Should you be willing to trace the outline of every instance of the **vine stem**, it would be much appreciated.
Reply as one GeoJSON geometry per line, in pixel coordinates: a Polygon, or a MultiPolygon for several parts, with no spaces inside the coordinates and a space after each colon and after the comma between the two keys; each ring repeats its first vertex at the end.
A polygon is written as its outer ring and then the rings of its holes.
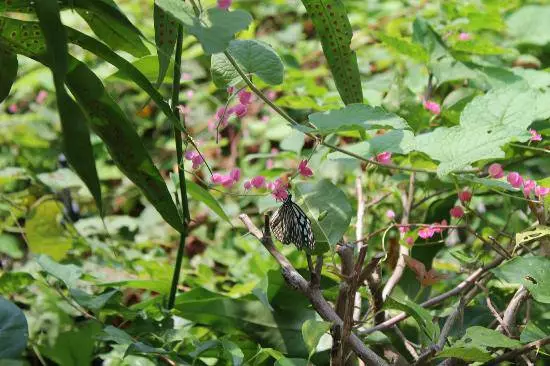
{"type": "MultiPolygon", "coordinates": [[[[282,109],[274,103],[259,89],[255,85],[245,73],[228,51],[223,51],[228,60],[250,89],[261,99],[278,114],[294,126],[302,125],[295,120],[282,109]]],[[[321,138],[310,132],[304,132],[305,135],[317,141],[321,144],[331,149],[365,162],[381,167],[389,169],[394,169],[403,171],[418,172],[432,174],[437,174],[437,171],[425,169],[409,167],[404,167],[393,164],[384,164],[377,161],[369,159],[326,142],[321,138]]],[[[457,171],[454,173],[474,173],[479,172],[479,169],[469,169],[467,170],[457,171]]],[[[307,124],[314,128],[316,127],[308,121],[307,124]]]]}
{"type": "MultiPolygon", "coordinates": [[[[183,162],[183,147],[182,132],[174,125],[174,134],[176,149],[178,174],[179,178],[179,189],[181,197],[181,202],[183,214],[179,243],[169,296],[167,306],[171,310],[174,306],[183,258],[185,244],[188,228],[187,228],[190,218],[185,179],[185,172],[182,166],[183,162]]],[[[172,110],[176,117],[184,123],[178,110],[181,74],[181,60],[183,37],[183,27],[179,24],[175,52],[175,58],[173,78],[171,104],[172,110]]]]}

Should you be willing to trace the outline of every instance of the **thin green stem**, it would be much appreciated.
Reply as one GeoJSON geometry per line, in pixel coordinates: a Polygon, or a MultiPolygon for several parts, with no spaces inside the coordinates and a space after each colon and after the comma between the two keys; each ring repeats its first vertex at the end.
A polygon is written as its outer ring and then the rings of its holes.
{"type": "MultiPolygon", "coordinates": [[[[174,306],[182,263],[187,232],[187,226],[190,219],[185,178],[185,172],[182,168],[183,160],[183,149],[182,132],[174,125],[174,131],[177,160],[177,166],[179,178],[179,187],[181,198],[182,212],[183,210],[182,226],[177,254],[168,302],[168,309],[172,309],[174,306]]],[[[176,118],[181,118],[178,109],[180,88],[181,70],[181,60],[183,36],[183,28],[180,24],[178,30],[175,54],[171,104],[173,112],[176,118]]],[[[186,125],[183,119],[181,124],[186,125]]]]}
{"type": "Polygon", "coordinates": [[[542,148],[534,147],[526,145],[523,145],[515,143],[510,143],[510,145],[516,147],[521,148],[527,150],[535,151],[550,154],[550,150],[549,150],[542,148]]]}
{"type": "MultiPolygon", "coordinates": [[[[302,125],[287,114],[287,113],[274,103],[259,89],[252,82],[228,51],[225,51],[224,54],[240,76],[250,89],[261,99],[277,113],[292,125],[296,126],[297,125],[302,125]]],[[[437,174],[437,172],[433,170],[409,167],[404,167],[392,164],[386,164],[380,163],[375,160],[371,160],[367,158],[326,142],[319,137],[313,134],[314,133],[305,132],[306,135],[315,140],[321,142],[319,143],[331,149],[353,157],[359,160],[388,169],[394,169],[403,171],[418,172],[432,174],[437,174]]],[[[479,169],[473,169],[469,170],[458,171],[454,173],[474,173],[479,171],[479,169]]],[[[316,126],[309,124],[313,127],[316,126]]]]}

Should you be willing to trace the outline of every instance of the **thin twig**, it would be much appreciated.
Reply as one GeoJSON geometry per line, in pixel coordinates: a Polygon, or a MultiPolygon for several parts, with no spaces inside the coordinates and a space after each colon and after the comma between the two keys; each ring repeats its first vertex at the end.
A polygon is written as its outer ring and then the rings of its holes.
{"type": "MultiPolygon", "coordinates": [[[[324,298],[319,288],[310,286],[306,280],[301,276],[287,259],[287,258],[278,251],[273,244],[269,227],[269,218],[267,214],[264,223],[264,229],[265,235],[254,225],[249,217],[245,214],[241,214],[239,217],[251,234],[257,238],[278,263],[282,270],[283,277],[290,286],[300,292],[308,298],[313,307],[324,320],[332,322],[337,326],[342,327],[343,323],[342,319],[338,316],[330,304],[324,298]]],[[[350,346],[360,359],[361,359],[368,365],[389,365],[383,359],[367,347],[356,335],[352,333],[349,339],[350,346]]]]}
{"type": "Polygon", "coordinates": [[[521,286],[514,295],[510,301],[503,314],[502,319],[503,320],[502,324],[497,327],[497,331],[502,331],[507,328],[511,335],[515,335],[516,325],[515,327],[517,313],[518,313],[523,303],[529,298],[530,294],[525,287],[521,286]]]}
{"type": "Polygon", "coordinates": [[[521,355],[542,347],[545,345],[550,344],[550,336],[531,342],[523,346],[503,354],[488,361],[481,366],[485,366],[500,365],[503,361],[512,360],[521,355]]]}

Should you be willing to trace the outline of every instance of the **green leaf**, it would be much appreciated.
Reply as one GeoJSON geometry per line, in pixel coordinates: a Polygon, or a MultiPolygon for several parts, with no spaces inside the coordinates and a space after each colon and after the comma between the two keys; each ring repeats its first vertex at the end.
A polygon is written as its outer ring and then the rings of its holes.
{"type": "Polygon", "coordinates": [[[392,297],[389,297],[384,304],[384,309],[393,309],[402,311],[413,317],[426,336],[433,341],[437,341],[439,336],[440,330],[438,325],[432,321],[432,316],[429,311],[423,308],[419,305],[411,301],[404,299],[398,300],[392,297]]]}
{"type": "Polygon", "coordinates": [[[544,237],[550,236],[550,227],[542,225],[537,225],[534,229],[521,232],[516,234],[516,245],[527,244],[533,241],[538,240],[544,237]]]}
{"type": "Polygon", "coordinates": [[[520,336],[520,341],[523,343],[529,343],[547,337],[550,333],[550,320],[546,319],[540,319],[538,320],[530,320],[524,328],[520,336]]]}
{"type": "Polygon", "coordinates": [[[374,107],[363,104],[352,104],[340,109],[313,113],[308,116],[310,122],[316,126],[318,130],[311,130],[317,133],[327,134],[339,131],[362,131],[370,129],[389,127],[396,129],[404,129],[409,128],[406,121],[397,115],[386,111],[380,107],[374,107]]]}
{"type": "Polygon", "coordinates": [[[29,57],[37,57],[45,55],[46,47],[45,40],[39,25],[38,22],[28,22],[0,16],[0,43],[4,49],[8,50],[13,53],[22,54],[29,57]]]}
{"type": "Polygon", "coordinates": [[[28,333],[27,321],[22,311],[13,303],[1,297],[0,298],[0,344],[2,345],[0,348],[0,359],[17,358],[21,357],[22,353],[26,347],[27,343],[28,333]]]}
{"type": "Polygon", "coordinates": [[[170,290],[170,284],[167,280],[149,279],[129,279],[113,282],[106,282],[97,284],[98,286],[107,287],[112,287],[144,289],[153,291],[157,292],[161,294],[168,294],[170,290]]]}
{"type": "Polygon", "coordinates": [[[454,44],[451,48],[455,51],[481,55],[498,55],[506,53],[511,52],[510,50],[496,45],[490,41],[486,39],[475,38],[475,39],[464,41],[459,41],[454,44]]]}
{"type": "Polygon", "coordinates": [[[548,22],[550,15],[550,6],[531,5],[527,5],[522,7],[517,11],[508,17],[506,22],[508,27],[509,34],[515,39],[517,43],[524,44],[529,44],[543,46],[550,42],[550,25],[548,22]]]}
{"type": "Polygon", "coordinates": [[[123,330],[110,325],[108,325],[103,329],[103,333],[99,334],[98,338],[104,341],[112,341],[118,344],[125,345],[129,345],[134,343],[134,339],[127,333],[123,330]]]}
{"type": "Polygon", "coordinates": [[[314,24],[317,33],[320,38],[323,50],[340,96],[345,104],[358,103],[363,103],[363,97],[361,83],[356,54],[350,47],[352,36],[352,29],[348,19],[345,7],[342,1],[338,0],[301,0],[305,7],[314,24]]]}
{"type": "Polygon", "coordinates": [[[458,176],[459,180],[471,183],[472,184],[479,184],[485,187],[490,188],[494,188],[503,190],[508,191],[516,192],[519,190],[510,185],[511,184],[504,180],[495,179],[489,178],[480,178],[471,174],[463,174],[458,176]]]}
{"type": "Polygon", "coordinates": [[[0,276],[0,295],[10,296],[26,288],[26,287],[34,282],[34,278],[29,274],[25,272],[6,272],[0,276]]]}
{"type": "Polygon", "coordinates": [[[8,234],[0,234],[0,253],[4,254],[10,257],[15,259],[19,259],[23,258],[24,254],[23,250],[21,248],[21,244],[19,240],[16,236],[8,234]]]}
{"type": "Polygon", "coordinates": [[[192,181],[186,180],[186,184],[187,192],[194,200],[202,202],[221,218],[227,222],[231,223],[229,218],[217,200],[206,190],[192,181]]]}
{"type": "Polygon", "coordinates": [[[71,297],[75,299],[77,303],[85,308],[91,309],[92,311],[96,312],[102,309],[113,296],[120,293],[118,290],[109,290],[99,295],[91,295],[77,288],[71,288],[70,293],[71,297]]]}
{"type": "Polygon", "coordinates": [[[171,57],[174,51],[174,48],[176,43],[178,28],[175,18],[170,14],[166,12],[156,4],[154,4],[154,16],[155,38],[155,42],[157,49],[157,53],[159,69],[157,83],[158,86],[163,82],[169,67],[171,57]]]}
{"type": "Polygon", "coordinates": [[[545,257],[516,257],[509,261],[492,270],[496,277],[511,284],[522,285],[527,288],[536,301],[544,303],[550,303],[550,259],[545,257]]]}
{"type": "Polygon", "coordinates": [[[222,52],[228,47],[229,43],[234,37],[236,33],[247,28],[252,21],[251,15],[245,11],[241,10],[228,11],[216,8],[209,8],[206,13],[207,17],[202,19],[195,17],[193,10],[187,5],[177,0],[156,0],[156,4],[164,10],[176,18],[187,30],[191,34],[197,37],[207,55],[222,52]]]}
{"type": "Polygon", "coordinates": [[[292,358],[282,357],[277,360],[274,365],[277,366],[307,366],[310,364],[308,360],[304,359],[296,358],[292,358]]]}
{"type": "Polygon", "coordinates": [[[133,25],[111,0],[78,0],[74,3],[78,13],[88,24],[94,33],[103,41],[109,45],[112,49],[125,51],[136,57],[142,57],[149,54],[147,47],[143,44],[139,30],[133,25]],[[81,10],[77,8],[83,8],[86,10],[81,10]]]}
{"type": "Polygon", "coordinates": [[[459,340],[453,343],[451,347],[446,348],[435,357],[454,357],[469,361],[485,362],[491,358],[491,352],[488,352],[487,347],[496,348],[508,348],[512,349],[521,346],[521,342],[507,337],[499,332],[494,330],[479,326],[472,326],[466,330],[466,334],[459,340]]]}
{"type": "Polygon", "coordinates": [[[242,350],[234,343],[225,338],[221,339],[221,343],[224,349],[224,351],[228,356],[228,357],[231,361],[231,365],[239,366],[243,364],[244,356],[244,354],[242,350]]]}
{"type": "Polygon", "coordinates": [[[439,161],[438,174],[445,175],[453,171],[466,168],[470,164],[485,159],[504,158],[504,153],[500,148],[507,143],[515,140],[526,141],[531,137],[526,128],[535,120],[535,106],[537,94],[534,90],[526,88],[524,84],[519,85],[515,84],[509,87],[493,90],[485,95],[476,97],[466,106],[461,115],[459,126],[438,128],[431,132],[416,137],[416,150],[423,152],[432,158],[439,161]]]}
{"type": "Polygon", "coordinates": [[[45,272],[63,282],[64,282],[67,288],[72,288],[76,286],[78,279],[82,276],[83,272],[81,268],[73,264],[61,264],[53,260],[47,255],[41,255],[37,258],[37,262],[42,268],[45,272]]]}
{"type": "Polygon", "coordinates": [[[77,323],[77,327],[71,330],[60,333],[56,339],[54,346],[45,346],[41,345],[37,347],[43,355],[61,365],[88,365],[92,364],[95,341],[95,336],[102,330],[98,321],[90,321],[83,323],[77,323]]]}
{"type": "Polygon", "coordinates": [[[48,0],[36,0],[35,5],[41,28],[47,45],[46,54],[46,63],[52,70],[56,92],[56,98],[63,130],[63,142],[65,154],[68,161],[88,187],[94,198],[101,215],[103,210],[100,185],[91,144],[89,131],[84,114],[72,98],[67,93],[64,85],[68,66],[67,56],[68,52],[67,43],[67,35],[60,18],[58,2],[48,0]]]}
{"type": "Polygon", "coordinates": [[[296,197],[295,201],[299,203],[306,213],[312,222],[312,227],[316,243],[316,248],[315,252],[323,252],[327,250],[329,246],[334,246],[342,237],[348,228],[353,215],[353,211],[348,199],[342,190],[341,190],[327,179],[324,179],[316,183],[296,183],[295,188],[296,197]],[[328,213],[320,220],[316,219],[325,211],[328,213]]]}
{"type": "Polygon", "coordinates": [[[106,92],[101,81],[86,65],[71,57],[71,64],[67,79],[67,84],[80,105],[85,111],[92,129],[103,140],[116,164],[127,177],[139,187],[146,197],[169,224],[177,230],[182,230],[181,218],[164,181],[131,123],[119,106],[106,92]]]}
{"type": "Polygon", "coordinates": [[[397,52],[401,54],[412,58],[421,62],[428,63],[429,57],[425,50],[418,44],[412,43],[407,40],[403,38],[393,37],[380,32],[375,35],[385,44],[393,49],[397,52]]]}
{"type": "MultiPolygon", "coordinates": [[[[229,45],[226,51],[234,58],[242,69],[247,74],[254,74],[266,83],[272,85],[280,84],[283,82],[284,68],[282,61],[272,47],[266,43],[254,40],[232,40],[229,45]]],[[[211,61],[211,68],[212,78],[217,87],[222,88],[238,83],[241,79],[241,77],[223,53],[213,54],[211,61]]]]}
{"type": "Polygon", "coordinates": [[[30,252],[37,254],[47,254],[56,260],[60,260],[66,256],[68,250],[72,248],[73,240],[71,235],[61,222],[63,215],[63,205],[55,200],[47,199],[32,209],[25,223],[25,231],[30,252]]]}
{"type": "MultiPolygon", "coordinates": [[[[391,130],[382,135],[377,135],[370,139],[370,140],[351,145],[346,146],[346,151],[352,152],[365,158],[371,158],[384,151],[401,154],[406,154],[413,150],[415,146],[415,138],[413,133],[408,130],[391,130]]],[[[354,159],[356,158],[340,152],[333,152],[328,155],[328,159],[334,160],[341,159],[354,159]]]]}
{"type": "Polygon", "coordinates": [[[329,331],[332,324],[324,321],[308,320],[303,323],[302,328],[302,335],[311,355],[315,352],[318,344],[322,336],[329,331]]]}
{"type": "Polygon", "coordinates": [[[306,308],[282,309],[272,312],[263,305],[260,301],[254,300],[233,299],[213,293],[201,288],[196,288],[177,297],[175,308],[178,314],[194,322],[205,324],[217,330],[224,332],[233,332],[237,329],[245,333],[264,347],[274,348],[290,356],[299,357],[307,357],[308,352],[302,339],[301,326],[305,320],[316,318],[315,312],[306,308]]]}
{"type": "Polygon", "coordinates": [[[7,50],[0,46],[0,103],[5,100],[8,96],[10,92],[12,86],[17,77],[18,64],[17,55],[7,50]]]}

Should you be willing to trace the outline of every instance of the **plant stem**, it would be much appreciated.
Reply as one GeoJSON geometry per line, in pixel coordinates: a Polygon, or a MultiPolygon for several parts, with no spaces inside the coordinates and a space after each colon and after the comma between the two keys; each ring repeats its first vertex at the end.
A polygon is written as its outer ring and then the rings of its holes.
{"type": "MultiPolygon", "coordinates": [[[[187,225],[190,219],[185,180],[185,172],[182,166],[183,162],[182,136],[180,130],[174,125],[174,132],[177,160],[177,166],[179,178],[179,186],[181,198],[181,203],[183,211],[182,225],[178,249],[167,307],[172,310],[175,301],[183,257],[186,237],[187,235],[187,225]]],[[[171,102],[172,110],[178,120],[182,120],[178,110],[181,73],[181,60],[183,36],[183,28],[180,24],[178,31],[175,52],[175,56],[171,102]]],[[[183,125],[186,122],[182,121],[183,125]]]]}

